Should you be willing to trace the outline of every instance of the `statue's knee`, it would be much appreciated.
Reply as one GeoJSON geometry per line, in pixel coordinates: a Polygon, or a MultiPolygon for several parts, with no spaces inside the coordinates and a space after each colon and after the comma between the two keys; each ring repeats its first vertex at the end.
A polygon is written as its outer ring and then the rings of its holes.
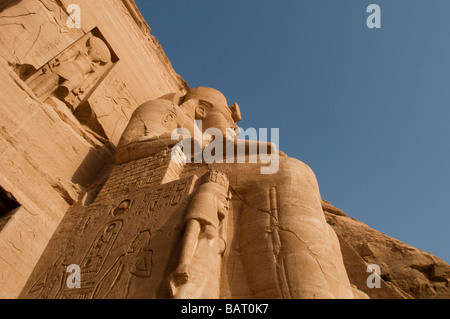
{"type": "Polygon", "coordinates": [[[317,179],[312,169],[306,164],[294,158],[287,157],[280,160],[280,165],[278,173],[277,179],[281,184],[285,184],[287,182],[291,184],[297,184],[300,182],[307,182],[310,186],[319,188],[318,187],[317,179]]]}
{"type": "Polygon", "coordinates": [[[203,232],[201,237],[203,237],[209,240],[211,240],[217,237],[217,231],[215,227],[211,225],[206,225],[204,226],[203,227],[203,232]]]}

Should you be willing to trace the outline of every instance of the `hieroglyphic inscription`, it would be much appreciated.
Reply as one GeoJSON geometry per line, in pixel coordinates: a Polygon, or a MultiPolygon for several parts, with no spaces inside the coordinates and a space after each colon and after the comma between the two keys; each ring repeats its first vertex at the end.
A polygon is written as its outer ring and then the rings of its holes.
{"type": "Polygon", "coordinates": [[[163,210],[171,206],[179,205],[186,196],[189,189],[187,187],[191,179],[190,178],[175,182],[156,188],[149,196],[148,202],[149,206],[148,206],[151,211],[158,211],[163,210]]]}
{"type": "MultiPolygon", "coordinates": [[[[166,223],[174,213],[181,222],[184,217],[184,210],[197,179],[194,175],[173,182],[128,193],[123,193],[115,197],[99,198],[88,207],[79,207],[69,212],[57,230],[48,247],[49,256],[46,261],[46,252],[35,272],[24,295],[25,298],[50,298],[73,299],[98,298],[132,298],[145,293],[136,288],[162,279],[151,279],[154,250],[151,246],[151,240],[161,234],[163,229],[173,227],[166,223]],[[81,269],[81,289],[72,289],[66,286],[66,281],[68,277],[67,268],[71,264],[78,264],[81,269]],[[62,251],[56,255],[49,252],[57,250],[56,246],[62,251]]],[[[167,262],[171,260],[169,251],[157,251],[157,260],[167,262]]],[[[158,288],[153,286],[148,288],[154,291],[158,288]]]]}
{"type": "Polygon", "coordinates": [[[108,269],[97,283],[92,296],[93,298],[104,299],[123,299],[127,298],[134,280],[151,276],[152,264],[151,258],[153,253],[150,248],[151,238],[152,236],[149,230],[144,230],[136,235],[129,244],[126,252],[117,257],[112,266],[108,269]]]}
{"type": "Polygon", "coordinates": [[[54,235],[23,292],[23,298],[52,298],[73,299],[96,298],[138,298],[158,295],[165,273],[173,259],[172,255],[175,248],[156,249],[151,246],[161,247],[161,243],[170,240],[171,245],[177,242],[177,238],[182,235],[184,213],[197,180],[195,175],[188,176],[165,183],[167,172],[171,170],[171,163],[170,151],[164,151],[155,156],[116,166],[94,202],[88,206],[78,203],[69,210],[54,235]],[[79,265],[81,270],[81,289],[71,289],[65,283],[68,277],[66,269],[69,264],[79,265]],[[160,265],[153,277],[153,270],[156,263],[160,265]]]}
{"type": "Polygon", "coordinates": [[[116,197],[118,193],[127,193],[137,191],[141,189],[156,187],[161,184],[170,164],[170,152],[164,152],[152,157],[142,159],[116,166],[113,170],[108,180],[100,192],[97,198],[101,199],[110,196],[116,197]]]}
{"type": "MultiPolygon", "coordinates": [[[[69,299],[73,298],[80,299],[90,298],[89,297],[94,288],[96,275],[101,271],[106,259],[110,252],[123,226],[123,220],[115,220],[110,222],[99,231],[80,264],[81,272],[82,285],[80,289],[74,289],[70,288],[66,285],[63,285],[62,293],[58,294],[56,298],[69,299]]],[[[61,269],[59,276],[62,270],[65,274],[66,269],[61,269]]]]}
{"type": "Polygon", "coordinates": [[[5,57],[11,64],[32,65],[36,70],[40,67],[54,56],[83,35],[83,30],[75,28],[70,29],[65,25],[68,15],[65,8],[60,1],[50,0],[41,0],[37,1],[2,1],[0,16],[0,31],[2,35],[2,43],[7,51],[5,57]]]}

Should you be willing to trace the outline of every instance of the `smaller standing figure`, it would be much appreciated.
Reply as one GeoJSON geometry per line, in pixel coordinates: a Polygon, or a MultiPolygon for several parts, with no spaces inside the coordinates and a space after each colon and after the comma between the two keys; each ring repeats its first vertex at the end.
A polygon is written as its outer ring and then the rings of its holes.
{"type": "Polygon", "coordinates": [[[212,171],[204,176],[203,183],[194,196],[189,206],[185,220],[185,229],[180,258],[177,268],[170,276],[169,289],[173,299],[216,299],[220,297],[220,281],[221,257],[226,248],[226,220],[228,213],[228,204],[232,194],[228,191],[229,183],[227,176],[217,171],[212,171]]]}
{"type": "Polygon", "coordinates": [[[70,48],[42,69],[40,75],[30,81],[28,85],[38,97],[43,99],[53,93],[60,99],[64,101],[67,96],[72,92],[76,95],[83,93],[100,77],[98,67],[111,61],[111,53],[108,47],[102,39],[92,36],[87,43],[87,47],[83,50],[77,46],[70,48]]]}
{"type": "Polygon", "coordinates": [[[138,285],[138,279],[150,277],[152,268],[152,250],[150,250],[151,236],[150,231],[144,231],[135,236],[130,244],[126,252],[118,257],[113,264],[105,273],[97,284],[91,298],[98,299],[133,299],[133,293],[137,290],[129,288],[138,285]]]}
{"type": "Polygon", "coordinates": [[[66,284],[67,270],[68,265],[69,267],[69,259],[74,255],[75,247],[71,245],[67,247],[67,251],[65,251],[66,246],[60,251],[59,255],[55,261],[39,278],[37,282],[29,289],[28,293],[31,294],[37,293],[34,298],[39,299],[53,299],[58,298],[59,293],[62,291],[66,284]]]}

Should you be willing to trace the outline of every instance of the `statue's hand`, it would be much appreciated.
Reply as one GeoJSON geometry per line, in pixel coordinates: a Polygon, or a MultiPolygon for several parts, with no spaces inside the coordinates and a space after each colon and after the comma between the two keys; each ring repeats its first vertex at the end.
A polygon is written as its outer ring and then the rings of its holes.
{"type": "Polygon", "coordinates": [[[178,266],[174,273],[174,276],[178,284],[186,283],[191,275],[191,269],[190,265],[186,264],[184,264],[178,266]]]}

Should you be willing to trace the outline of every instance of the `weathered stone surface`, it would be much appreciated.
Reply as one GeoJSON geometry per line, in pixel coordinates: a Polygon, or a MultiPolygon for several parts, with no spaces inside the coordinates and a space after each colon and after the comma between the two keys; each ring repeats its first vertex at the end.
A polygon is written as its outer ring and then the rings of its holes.
{"type": "MultiPolygon", "coordinates": [[[[0,186],[15,197],[21,208],[7,220],[0,234],[0,298],[12,298],[17,297],[51,236],[67,210],[84,192],[92,189],[98,175],[106,174],[114,161],[114,149],[134,109],[141,103],[171,92],[186,91],[187,85],[173,70],[164,53],[154,37],[149,34],[150,29],[138,12],[133,1],[112,0],[107,4],[93,1],[15,0],[1,2],[0,9],[0,186]],[[77,60],[77,55],[87,54],[82,45],[89,44],[91,34],[102,38],[109,47],[111,59],[99,68],[103,68],[89,84],[85,77],[82,86],[73,87],[71,100],[52,93],[51,81],[43,94],[30,82],[63,56],[71,63],[77,60]],[[81,9],[81,28],[69,28],[67,24],[68,15],[67,9],[70,4],[78,4],[81,9]]],[[[64,80],[65,72],[57,72],[61,74],[60,82],[64,80]]]]}
{"type": "Polygon", "coordinates": [[[372,298],[387,298],[446,299],[450,298],[450,266],[439,258],[386,235],[371,228],[365,224],[340,213],[341,211],[327,203],[323,203],[326,219],[339,236],[345,264],[349,275],[350,282],[366,293],[372,298]],[[369,264],[377,264],[381,267],[382,289],[368,289],[366,283],[367,276],[364,272],[369,264]]]}
{"type": "MultiPolygon", "coordinates": [[[[177,141],[170,137],[174,129],[185,128],[193,137],[209,128],[216,128],[225,135],[242,117],[237,103],[230,106],[221,92],[208,88],[192,89],[178,76],[132,0],[91,1],[85,0],[13,0],[0,3],[0,198],[0,298],[185,298],[449,298],[449,266],[438,258],[384,235],[353,219],[321,198],[315,174],[306,164],[288,157],[269,142],[242,141],[230,136],[231,148],[217,148],[210,156],[230,157],[245,161],[182,163],[198,154],[171,153],[177,141]],[[367,266],[376,263],[381,266],[381,289],[370,289],[367,284],[367,266]],[[265,148],[278,168],[270,174],[260,174],[268,163],[248,160],[265,148]],[[68,265],[80,265],[81,285],[77,290],[67,286],[68,265]],[[82,16],[80,28],[69,27],[67,8],[78,4],[82,16]],[[244,156],[231,152],[244,149],[244,156]],[[201,130],[194,121],[202,121],[201,130]]],[[[202,151],[220,140],[209,137],[199,142],[202,151]]]]}

